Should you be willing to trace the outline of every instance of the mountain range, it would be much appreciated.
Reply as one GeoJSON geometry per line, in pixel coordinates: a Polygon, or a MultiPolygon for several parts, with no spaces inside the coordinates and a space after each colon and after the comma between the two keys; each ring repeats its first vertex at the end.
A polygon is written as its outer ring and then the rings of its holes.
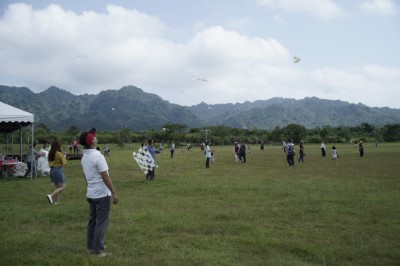
{"type": "Polygon", "coordinates": [[[65,130],[72,126],[76,126],[83,130],[93,127],[103,130],[119,130],[125,127],[135,131],[155,129],[160,129],[166,124],[181,124],[191,128],[220,125],[235,128],[252,128],[271,130],[278,126],[283,127],[289,124],[299,124],[309,128],[314,128],[328,125],[333,127],[338,126],[355,126],[365,123],[378,126],[400,123],[400,109],[371,107],[361,104],[352,104],[338,100],[327,100],[314,97],[299,100],[287,98],[274,98],[249,102],[230,104],[219,104],[211,105],[203,102],[197,105],[189,106],[182,106],[171,103],[154,94],[144,92],[142,89],[132,86],[125,86],[118,90],[105,90],[96,95],[92,94],[75,95],[62,89],[53,86],[42,92],[36,93],[25,87],[18,87],[0,86],[0,101],[34,114],[36,124],[44,123],[51,130],[65,130]]]}

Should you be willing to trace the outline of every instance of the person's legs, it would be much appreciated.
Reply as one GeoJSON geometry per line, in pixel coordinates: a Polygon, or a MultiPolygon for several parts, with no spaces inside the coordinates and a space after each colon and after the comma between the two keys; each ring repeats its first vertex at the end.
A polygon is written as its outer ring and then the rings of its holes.
{"type": "Polygon", "coordinates": [[[111,200],[109,196],[99,199],[99,202],[97,206],[96,225],[95,235],[94,240],[94,245],[95,253],[99,253],[104,250],[104,237],[108,226],[109,220],[109,215],[111,204],[111,200]]]}
{"type": "Polygon", "coordinates": [[[87,249],[91,251],[95,250],[94,249],[94,238],[96,223],[96,206],[92,201],[92,199],[87,199],[87,200],[89,204],[89,217],[87,227],[87,249]]]}
{"type": "Polygon", "coordinates": [[[208,156],[206,159],[206,168],[209,168],[209,163],[210,159],[208,156]]]}
{"type": "Polygon", "coordinates": [[[155,170],[153,167],[153,169],[149,171],[149,180],[154,180],[155,176],[155,170]]]}
{"type": "Polygon", "coordinates": [[[111,201],[109,196],[97,199],[89,199],[90,207],[90,213],[88,227],[88,248],[94,251],[94,254],[98,254],[104,251],[104,237],[108,226],[109,220],[109,214],[111,206],[111,201]]]}
{"type": "Polygon", "coordinates": [[[33,161],[32,164],[31,169],[32,169],[31,173],[32,177],[37,177],[36,168],[36,161],[33,161]]]}
{"type": "Polygon", "coordinates": [[[53,200],[54,203],[58,203],[60,202],[60,198],[59,195],[65,188],[65,183],[58,183],[56,184],[55,185],[55,189],[50,195],[52,196],[53,200]]]}
{"type": "Polygon", "coordinates": [[[31,162],[27,162],[27,166],[28,168],[24,176],[24,177],[28,176],[31,171],[32,162],[31,164],[31,162]]]}

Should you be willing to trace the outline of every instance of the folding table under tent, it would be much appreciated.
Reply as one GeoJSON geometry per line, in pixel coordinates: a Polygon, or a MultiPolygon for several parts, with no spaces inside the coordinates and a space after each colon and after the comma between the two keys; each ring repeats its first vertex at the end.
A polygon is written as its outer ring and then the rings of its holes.
{"type": "MultiPolygon", "coordinates": [[[[34,125],[33,127],[34,119],[34,115],[30,113],[17,108],[7,104],[0,102],[0,133],[7,134],[7,144],[6,157],[9,156],[8,151],[8,135],[18,130],[20,137],[20,141],[19,139],[20,145],[19,154],[22,161],[22,129],[22,128],[30,126],[31,128],[31,133],[30,144],[32,148],[34,140],[34,125]]],[[[32,159],[34,157],[32,151],[32,159]]],[[[35,177],[37,177],[36,174],[35,172],[35,177]]]]}

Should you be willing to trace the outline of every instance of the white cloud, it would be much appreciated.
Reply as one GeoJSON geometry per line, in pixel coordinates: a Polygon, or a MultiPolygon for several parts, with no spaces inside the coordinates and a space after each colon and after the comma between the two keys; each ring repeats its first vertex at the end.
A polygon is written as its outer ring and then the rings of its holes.
{"type": "Polygon", "coordinates": [[[398,13],[398,8],[393,0],[371,0],[369,1],[365,1],[361,3],[358,5],[360,9],[372,12],[383,13],[381,14],[393,15],[398,13]]]}
{"type": "Polygon", "coordinates": [[[261,6],[266,6],[277,9],[282,9],[291,12],[302,12],[307,13],[313,16],[325,19],[330,19],[343,16],[348,13],[343,9],[330,0],[256,0],[256,3],[261,6]]]}
{"type": "Polygon", "coordinates": [[[392,107],[396,105],[394,99],[400,97],[400,69],[396,68],[391,68],[374,65],[368,65],[363,67],[343,69],[332,68],[328,67],[314,70],[315,71],[308,76],[311,77],[310,83],[323,90],[319,93],[316,91],[315,95],[322,98],[333,99],[339,99],[357,103],[360,102],[370,106],[385,106],[384,102],[390,102],[392,107]]]}
{"type": "Polygon", "coordinates": [[[105,13],[87,12],[80,14],[65,10],[54,4],[42,10],[35,10],[24,4],[15,4],[10,6],[0,21],[0,78],[2,85],[19,86],[26,86],[38,93],[53,85],[69,91],[75,94],[96,93],[108,89],[118,89],[127,85],[135,85],[147,92],[154,93],[166,100],[183,105],[191,105],[204,101],[211,104],[230,103],[268,99],[274,97],[287,97],[299,99],[314,96],[327,99],[340,99],[352,102],[359,101],[372,106],[380,106],[384,105],[397,106],[400,95],[400,69],[372,65],[349,69],[326,68],[318,69],[306,68],[302,62],[293,65],[291,52],[275,38],[267,39],[248,36],[220,26],[208,27],[204,24],[199,31],[185,42],[175,42],[168,39],[170,29],[156,17],[138,11],[110,5],[105,13]],[[205,78],[209,82],[200,82],[192,78],[205,78]]]}

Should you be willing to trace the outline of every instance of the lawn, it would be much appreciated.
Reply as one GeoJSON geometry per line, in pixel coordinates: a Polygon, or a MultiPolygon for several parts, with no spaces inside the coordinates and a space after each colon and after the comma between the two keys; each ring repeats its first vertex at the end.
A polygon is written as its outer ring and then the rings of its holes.
{"type": "Polygon", "coordinates": [[[168,151],[157,157],[158,166],[155,181],[147,181],[132,157],[133,148],[112,146],[110,155],[107,159],[114,184],[119,194],[120,202],[112,207],[106,239],[107,251],[114,253],[111,257],[101,258],[93,257],[86,252],[86,225],[88,213],[88,205],[85,198],[86,187],[79,160],[70,160],[64,170],[68,181],[59,205],[50,205],[45,197],[53,188],[46,176],[35,179],[0,180],[0,227],[0,265],[235,265],[400,265],[400,144],[382,143],[379,147],[366,143],[364,158],[360,158],[357,150],[350,144],[340,144],[336,145],[340,157],[336,166],[331,164],[329,148],[327,157],[321,157],[319,145],[305,145],[305,163],[297,163],[293,169],[288,167],[281,146],[266,146],[264,151],[252,145],[245,164],[236,164],[231,153],[232,147],[212,147],[216,157],[215,162],[206,170],[204,154],[198,147],[189,152],[185,149],[176,150],[174,158],[170,158],[168,151]]]}

